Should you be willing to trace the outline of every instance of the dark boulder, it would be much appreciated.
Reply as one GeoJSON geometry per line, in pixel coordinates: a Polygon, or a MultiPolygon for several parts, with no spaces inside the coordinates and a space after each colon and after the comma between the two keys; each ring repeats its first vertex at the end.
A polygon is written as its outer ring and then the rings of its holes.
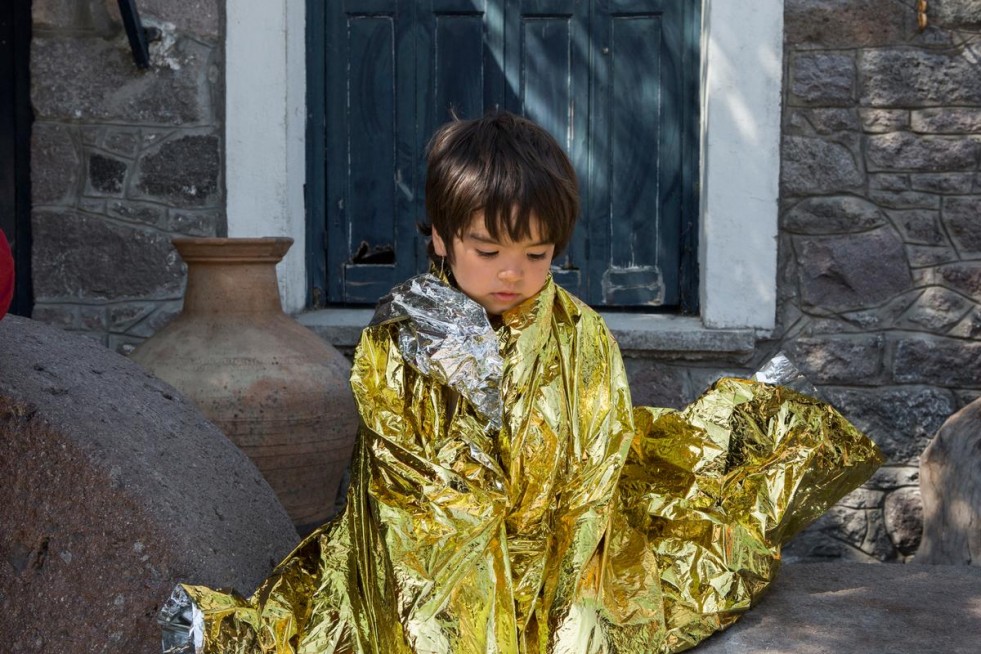
{"type": "Polygon", "coordinates": [[[247,595],[298,540],[288,516],[254,465],[181,395],[128,360],[91,340],[22,318],[8,315],[0,324],[0,552],[0,648],[5,652],[158,652],[160,635],[154,616],[177,580],[234,588],[247,595]]]}

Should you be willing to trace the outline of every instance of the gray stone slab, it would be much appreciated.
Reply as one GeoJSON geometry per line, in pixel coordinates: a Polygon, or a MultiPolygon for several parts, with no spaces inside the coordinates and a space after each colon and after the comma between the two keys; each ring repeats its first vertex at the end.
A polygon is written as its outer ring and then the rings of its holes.
{"type": "Polygon", "coordinates": [[[694,651],[700,654],[862,654],[878,653],[901,654],[977,654],[981,640],[981,568],[972,567],[843,563],[786,565],[762,601],[729,630],[711,638],[694,651]]]}
{"type": "Polygon", "coordinates": [[[8,315],[0,324],[0,481],[0,652],[159,652],[159,630],[153,617],[177,580],[227,587],[249,594],[296,542],[297,536],[285,511],[252,462],[179,393],[132,362],[94,342],[24,318],[8,315]]]}

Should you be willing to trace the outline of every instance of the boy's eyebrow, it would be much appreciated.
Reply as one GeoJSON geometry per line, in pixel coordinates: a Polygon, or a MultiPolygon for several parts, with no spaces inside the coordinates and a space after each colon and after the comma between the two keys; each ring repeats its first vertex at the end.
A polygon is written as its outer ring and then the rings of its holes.
{"type": "MultiPolygon", "coordinates": [[[[491,245],[500,245],[500,242],[485,234],[471,231],[467,233],[467,237],[468,237],[479,242],[491,245]]],[[[551,245],[551,241],[542,240],[529,245],[529,247],[534,247],[546,245],[551,245]]]]}

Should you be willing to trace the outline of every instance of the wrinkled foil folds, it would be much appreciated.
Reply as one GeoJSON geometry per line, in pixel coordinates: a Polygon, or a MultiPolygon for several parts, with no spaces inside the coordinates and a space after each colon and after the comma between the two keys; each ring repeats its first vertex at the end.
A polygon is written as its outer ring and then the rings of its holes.
{"type": "Polygon", "coordinates": [[[203,619],[202,652],[291,654],[435,652],[473,653],[672,652],[684,650],[732,623],[761,596],[779,568],[781,545],[870,475],[882,460],[878,449],[828,404],[788,387],[725,377],[682,411],[632,406],[620,352],[600,317],[550,281],[540,294],[505,314],[495,332],[475,303],[431,277],[411,280],[383,302],[356,350],[351,381],[363,422],[352,464],[352,478],[345,512],[307,537],[249,598],[199,586],[181,585],[203,619]]]}
{"type": "Polygon", "coordinates": [[[405,362],[437,383],[449,386],[468,399],[479,413],[487,419],[489,429],[500,429],[502,411],[499,385],[503,364],[498,349],[497,337],[483,308],[457,289],[444,283],[431,273],[412,278],[395,288],[380,301],[370,325],[397,323],[399,349],[405,362]]]}

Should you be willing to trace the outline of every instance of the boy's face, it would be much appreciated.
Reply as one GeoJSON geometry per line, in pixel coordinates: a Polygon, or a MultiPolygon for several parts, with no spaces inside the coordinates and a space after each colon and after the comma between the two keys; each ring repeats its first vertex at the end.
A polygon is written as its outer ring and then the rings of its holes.
{"type": "MultiPolygon", "coordinates": [[[[485,226],[483,211],[477,211],[460,238],[452,238],[453,257],[450,266],[456,281],[462,291],[485,308],[490,315],[499,315],[538,293],[546,282],[555,248],[555,244],[542,241],[538,218],[534,214],[530,215],[531,236],[518,242],[508,240],[500,241],[491,238],[485,226]]],[[[437,255],[446,257],[448,253],[446,242],[434,231],[432,235],[434,249],[437,255]]]]}

